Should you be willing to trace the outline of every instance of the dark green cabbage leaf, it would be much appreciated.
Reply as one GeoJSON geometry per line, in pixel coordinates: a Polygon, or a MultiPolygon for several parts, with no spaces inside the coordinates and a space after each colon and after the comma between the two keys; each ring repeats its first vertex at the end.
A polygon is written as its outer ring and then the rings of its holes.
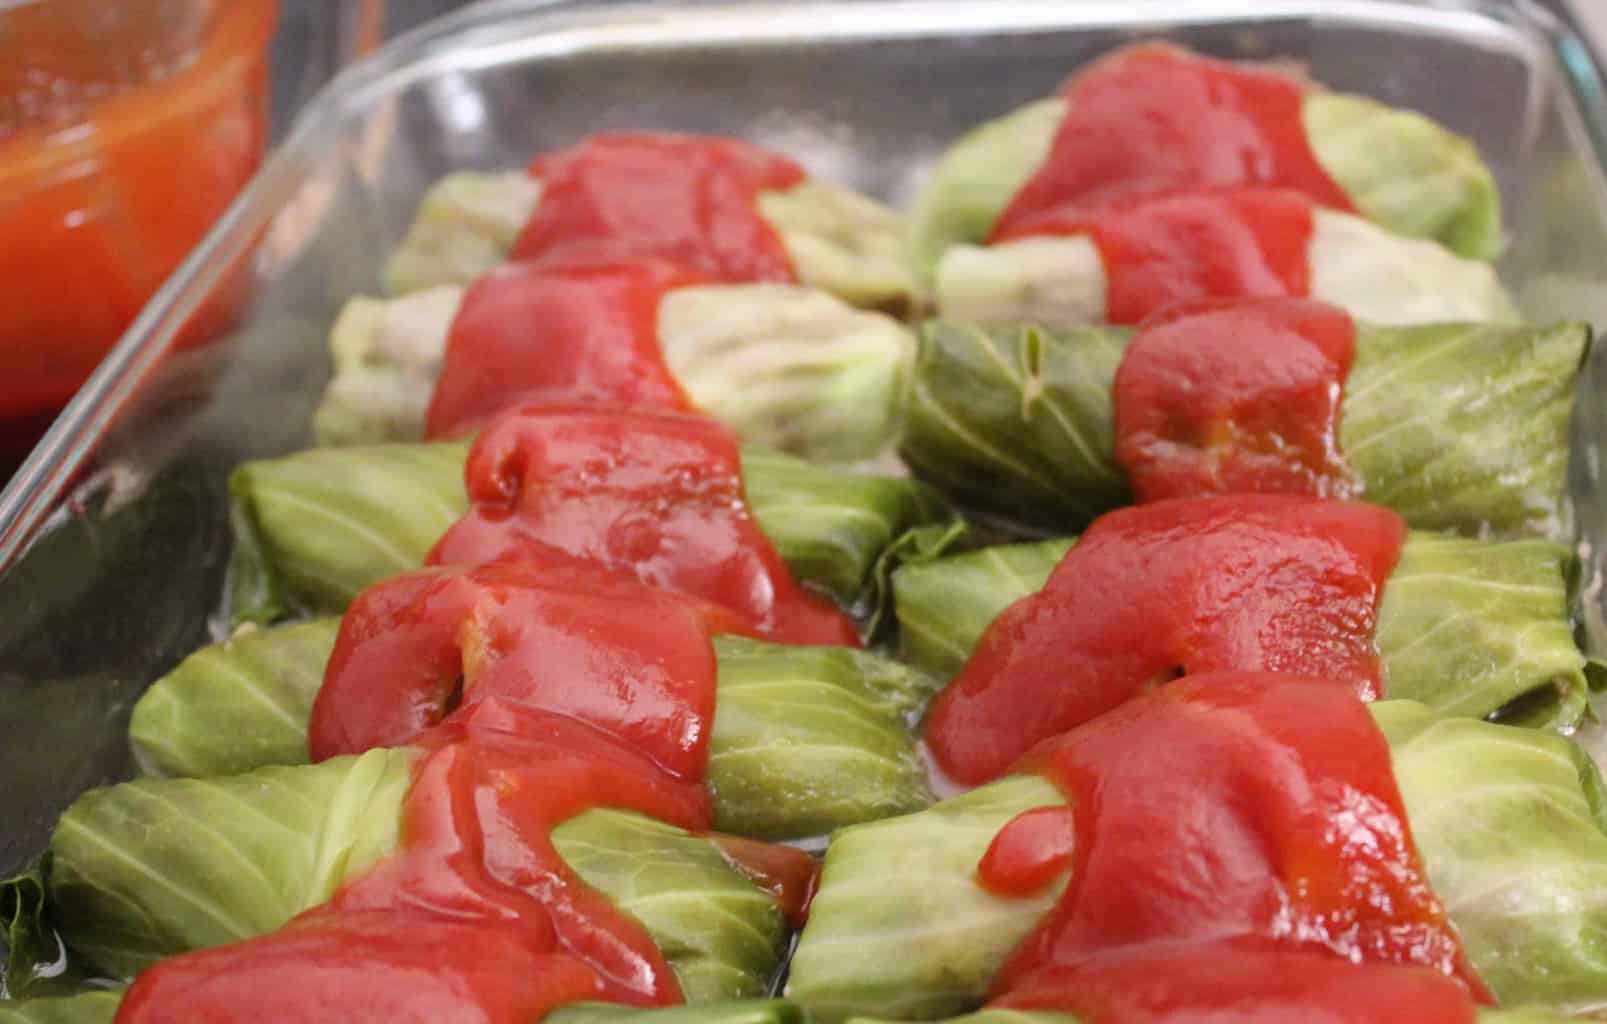
{"type": "MultiPolygon", "coordinates": [[[[1563,506],[1575,385],[1590,344],[1590,329],[1579,323],[1532,327],[1461,323],[1389,328],[1358,324],[1356,357],[1341,402],[1339,448],[1363,484],[1363,498],[1394,508],[1413,528],[1455,530],[1473,535],[1514,534],[1568,535],[1563,506]]],[[[1120,327],[1085,327],[1051,332],[1031,325],[985,329],[937,320],[924,327],[914,368],[901,453],[913,471],[965,507],[1031,529],[1067,532],[1081,528],[1100,513],[1132,500],[1124,474],[1116,461],[1112,386],[1130,332],[1120,327]]]]}

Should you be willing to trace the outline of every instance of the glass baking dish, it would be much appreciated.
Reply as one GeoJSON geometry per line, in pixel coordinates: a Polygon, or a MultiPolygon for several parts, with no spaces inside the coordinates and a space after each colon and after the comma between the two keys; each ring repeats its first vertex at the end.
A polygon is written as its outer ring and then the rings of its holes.
{"type": "MultiPolygon", "coordinates": [[[[127,774],[126,715],[145,685],[214,633],[229,543],[226,474],[240,460],[306,445],[309,415],[329,372],[324,337],[343,300],[378,287],[378,271],[430,181],[453,169],[511,167],[593,131],[650,128],[735,134],[800,157],[812,171],[897,202],[908,198],[934,154],[964,128],[1053,89],[1073,65],[1133,37],[1161,35],[1223,57],[1296,59],[1329,84],[1422,110],[1475,139],[1499,178],[1513,233],[1500,267],[1530,315],[1607,322],[1607,100],[1599,67],[1585,45],[1539,6],[1394,0],[1133,0],[1045,3],[1034,0],[925,0],[676,6],[519,1],[480,4],[410,34],[336,80],[302,115],[276,156],[149,306],[0,497],[0,876],[38,851],[59,811],[82,789],[127,774]],[[203,349],[169,352],[185,321],[242,271],[250,278],[251,309],[239,331],[203,349]]],[[[1586,545],[1605,527],[1598,482],[1607,369],[1589,366],[1577,421],[1575,499],[1586,545]]],[[[1600,590],[1593,572],[1585,590],[1594,630],[1600,590]]]]}

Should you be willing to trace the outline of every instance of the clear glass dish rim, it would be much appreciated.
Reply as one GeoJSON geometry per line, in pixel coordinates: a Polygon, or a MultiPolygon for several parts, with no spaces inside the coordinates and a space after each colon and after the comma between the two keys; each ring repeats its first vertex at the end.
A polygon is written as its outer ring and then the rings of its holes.
{"type": "Polygon", "coordinates": [[[752,35],[722,37],[718,29],[745,13],[765,12],[766,43],[827,36],[840,38],[935,35],[978,22],[977,11],[987,11],[985,31],[998,34],[1075,26],[1170,26],[1308,18],[1316,21],[1415,24],[1427,29],[1452,23],[1524,33],[1544,47],[1560,71],[1562,84],[1578,105],[1597,166],[1607,174],[1607,86],[1597,54],[1561,18],[1530,0],[1219,0],[1208,5],[1191,0],[1085,0],[1076,4],[1045,4],[1032,0],[782,0],[763,3],[717,0],[681,4],[672,0],[483,0],[400,36],[329,82],[297,116],[284,140],[196,248],[157,291],[0,493],[0,573],[6,573],[47,525],[95,447],[169,348],[183,325],[230,267],[245,254],[299,184],[303,168],[334,145],[347,118],[362,113],[375,91],[391,91],[440,67],[462,68],[465,49],[482,65],[496,62],[497,55],[563,53],[577,47],[564,30],[608,30],[614,41],[644,48],[685,36],[692,20],[703,19],[704,41],[753,42],[752,35]],[[664,31],[669,16],[678,22],[675,33],[664,31]],[[510,22],[521,28],[509,37],[510,22]]]}

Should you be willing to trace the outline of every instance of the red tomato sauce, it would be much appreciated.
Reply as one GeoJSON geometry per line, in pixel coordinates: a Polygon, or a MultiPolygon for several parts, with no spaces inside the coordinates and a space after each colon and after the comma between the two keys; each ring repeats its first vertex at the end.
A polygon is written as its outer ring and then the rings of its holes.
{"type": "Polygon", "coordinates": [[[993,240],[1020,235],[1023,224],[1053,207],[1086,206],[1141,195],[1192,189],[1266,185],[1296,190],[1323,206],[1349,211],[1354,206],[1315,159],[1300,114],[1307,87],[1300,79],[1284,73],[1205,58],[1171,45],[1150,43],[1127,48],[1098,61],[1069,80],[1063,91],[1068,107],[1046,160],[1015,196],[994,227],[993,240]]]}
{"type": "Polygon", "coordinates": [[[794,929],[801,929],[807,921],[808,911],[820,882],[820,864],[807,854],[797,848],[763,842],[726,834],[710,834],[712,839],[730,864],[756,885],[770,892],[794,929]]]}
{"type": "Polygon", "coordinates": [[[995,232],[996,241],[1043,235],[1088,235],[1099,250],[1106,277],[1106,320],[1116,324],[1135,324],[1176,304],[1218,299],[1308,295],[1311,275],[1308,252],[1313,229],[1312,203],[1307,197],[1288,189],[1242,188],[1174,193],[1111,201],[1101,205],[1053,207],[1023,218],[1008,231],[995,232]]]}
{"type": "MultiPolygon", "coordinates": [[[[554,827],[598,806],[631,810],[694,832],[710,827],[713,804],[704,785],[717,670],[709,637],[732,625],[730,613],[675,594],[635,584],[569,578],[515,564],[469,571],[432,570],[389,581],[364,594],[347,615],[314,714],[311,745],[316,758],[404,741],[422,750],[402,812],[399,850],[276,933],[234,945],[173,958],[142,974],[122,1006],[120,1022],[167,1021],[181,1004],[186,1019],[256,1022],[329,1018],[398,1021],[474,1020],[525,1024],[557,1006],[591,998],[646,1007],[679,1003],[683,996],[668,963],[644,929],[575,875],[552,844],[554,827]]],[[[712,837],[734,866],[772,892],[789,918],[801,920],[818,879],[808,854],[735,837],[712,837]]]]}
{"type": "Polygon", "coordinates": [[[564,820],[597,806],[633,810],[688,829],[706,828],[713,815],[699,776],[677,778],[627,741],[570,716],[492,699],[473,705],[421,741],[425,751],[404,804],[401,846],[394,854],[279,931],[245,943],[167,960],[139,977],[119,1021],[167,1020],[162,1008],[183,1005],[186,1019],[264,1022],[297,1019],[529,1021],[560,1005],[584,998],[646,1006],[680,1003],[681,991],[662,954],[642,927],[577,878],[552,845],[549,832],[564,820]],[[488,965],[479,960],[487,948],[499,958],[488,965]],[[322,1007],[306,1003],[313,991],[324,997],[322,1007]],[[396,1016],[374,1014],[378,999],[396,1016]],[[492,966],[510,970],[505,977],[488,973],[492,966]],[[197,989],[215,1003],[196,1003],[197,989]],[[350,964],[347,972],[332,971],[330,964],[350,964]]]}
{"type": "Polygon", "coordinates": [[[672,289],[706,283],[707,278],[660,261],[562,266],[508,265],[483,276],[468,290],[449,331],[444,361],[427,414],[426,435],[434,439],[468,434],[505,409],[525,401],[690,411],[693,407],[661,355],[658,327],[659,302],[672,289]]]}
{"type": "Polygon", "coordinates": [[[996,778],[1035,743],[1079,726],[1153,687],[1190,673],[1238,669],[1271,671],[1339,679],[1365,700],[1380,696],[1380,669],[1372,638],[1382,586],[1397,560],[1405,529],[1398,515],[1378,506],[1281,495],[1233,495],[1165,501],[1118,510],[1098,519],[1058,565],[1044,589],[1011,605],[987,628],[968,663],[933,703],[924,735],[937,764],[956,782],[975,785],[996,778]]]}
{"type": "MultiPolygon", "coordinates": [[[[1102,1007],[1170,1004],[1184,1008],[1227,998],[1250,1000],[1267,982],[1240,975],[1249,991],[1223,990],[1208,976],[1195,975],[1193,983],[1116,969],[1123,982],[1098,995],[1111,956],[1234,942],[1251,951],[1320,953],[1349,971],[1354,963],[1426,967],[1490,1002],[1419,863],[1383,736],[1349,686],[1332,680],[1255,672],[1206,673],[1153,691],[1032,751],[1017,769],[1044,774],[1067,796],[1067,808],[1023,813],[1000,831],[979,865],[979,881],[1006,896],[1039,890],[1070,861],[1071,879],[1055,907],[1012,954],[994,984],[1005,1005],[1078,1009],[1092,993],[1098,1020],[1148,1020],[1102,1007]],[[1092,963],[1092,979],[1075,980],[1092,963]]],[[[1271,983],[1280,999],[1294,995],[1285,980],[1271,983]]]]}
{"type": "MultiPolygon", "coordinates": [[[[4,36],[0,38],[0,97],[11,100],[53,85],[69,94],[87,76],[93,81],[80,98],[85,106],[64,121],[45,119],[8,133],[0,126],[0,422],[51,412],[70,398],[168,275],[176,268],[255,173],[269,141],[270,49],[277,18],[276,0],[237,0],[215,4],[186,64],[122,90],[98,79],[135,68],[115,65],[58,4],[3,5],[4,36]]],[[[234,268],[185,326],[180,343],[195,345],[229,326],[250,282],[242,267],[234,268]]],[[[145,47],[128,40],[128,53],[159,53],[174,26],[156,16],[129,27],[150,37],[145,47]]],[[[182,23],[186,4],[174,4],[169,19],[182,23]]]]}
{"type": "Polygon", "coordinates": [[[1310,300],[1269,299],[1177,308],[1143,323],[1125,350],[1114,384],[1117,459],[1127,472],[1138,502],[1221,492],[1285,492],[1344,498],[1360,490],[1337,448],[1342,389],[1354,357],[1355,324],[1343,310],[1310,300]]]}
{"type": "Polygon", "coordinates": [[[797,281],[792,262],[776,230],[758,213],[757,200],[760,192],[789,189],[804,180],[803,168],[789,159],[733,139],[665,134],[597,135],[572,148],[538,158],[529,169],[544,185],[539,205],[512,252],[512,259],[549,262],[660,258],[723,282],[797,281]]]}
{"type": "Polygon", "coordinates": [[[739,448],[730,430],[707,418],[528,406],[508,413],[489,426],[473,445],[465,471],[471,510],[440,539],[428,559],[434,565],[476,565],[506,558],[627,578],[689,594],[731,609],[752,632],[785,643],[859,645],[854,624],[830,603],[803,590],[753,519],[743,493],[739,448]]]}
{"type": "Polygon", "coordinates": [[[677,777],[700,778],[707,755],[707,726],[713,715],[716,664],[709,638],[716,633],[751,633],[733,612],[685,596],[631,582],[615,582],[518,562],[467,569],[429,569],[389,579],[365,589],[346,612],[309,724],[309,751],[314,760],[410,743],[458,709],[493,699],[564,714],[620,737],[677,777]]]}
{"type": "Polygon", "coordinates": [[[1214,943],[1200,946],[1159,947],[1094,960],[1074,968],[1050,968],[1039,974],[1030,989],[1001,998],[994,1005],[1022,1009],[1059,1010],[1076,1014],[1083,1024],[1306,1024],[1475,1024],[1476,1003],[1460,982],[1428,968],[1377,964],[1356,965],[1322,954],[1261,949],[1241,943],[1214,943]]]}

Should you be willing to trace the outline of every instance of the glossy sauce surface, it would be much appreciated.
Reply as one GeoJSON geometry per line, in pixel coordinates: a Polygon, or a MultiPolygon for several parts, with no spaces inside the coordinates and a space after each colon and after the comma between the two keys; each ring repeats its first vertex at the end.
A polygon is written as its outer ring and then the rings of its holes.
{"type": "Polygon", "coordinates": [[[1144,322],[1127,346],[1115,379],[1116,454],[1139,502],[1223,492],[1281,492],[1345,498],[1360,490],[1337,449],[1341,394],[1354,356],[1355,324],[1343,310],[1310,300],[1272,299],[1176,308],[1144,322]]]}
{"type": "Polygon", "coordinates": [[[1093,960],[1078,967],[1045,969],[1030,988],[1000,998],[995,1006],[1073,1012],[1085,1024],[1378,1024],[1474,1024],[1477,1006],[1464,985],[1429,968],[1377,964],[1357,965],[1323,954],[1257,948],[1254,944],[1225,943],[1160,947],[1093,960]]]}
{"type": "Polygon", "coordinates": [[[993,240],[1020,235],[1023,225],[1046,210],[1070,206],[1086,207],[1132,196],[1204,188],[1266,185],[1292,189],[1327,207],[1348,211],[1353,205],[1317,161],[1306,136],[1300,113],[1307,87],[1301,79],[1278,71],[1205,58],[1171,45],[1151,43],[1125,48],[1073,75],[1062,91],[1068,107],[1046,160],[1015,196],[994,227],[993,240]]]}
{"type": "Polygon", "coordinates": [[[596,135],[574,147],[537,159],[529,169],[544,185],[539,205],[513,250],[513,259],[549,262],[660,258],[718,280],[795,282],[796,275],[779,235],[758,212],[759,192],[792,188],[805,178],[801,167],[789,159],[733,139],[665,134],[596,135]]]}
{"type": "Polygon", "coordinates": [[[1097,205],[1054,207],[1023,218],[1009,230],[996,233],[996,241],[1044,235],[1088,235],[1098,248],[1106,277],[1106,321],[1132,325],[1180,303],[1271,296],[1304,296],[1309,293],[1311,274],[1308,251],[1313,231],[1312,203],[1306,196],[1288,189],[1239,188],[1191,191],[1117,200],[1097,205]]]}
{"type": "Polygon", "coordinates": [[[714,712],[716,662],[709,638],[716,633],[748,633],[738,616],[720,607],[633,582],[614,582],[526,563],[505,563],[472,568],[435,568],[395,577],[367,588],[346,611],[309,723],[309,751],[314,760],[411,743],[456,710],[492,699],[564,714],[625,740],[665,770],[681,777],[700,778],[707,755],[707,728],[714,712]]]}
{"type": "Polygon", "coordinates": [[[1118,510],[1098,519],[1059,564],[1044,589],[1011,605],[987,628],[968,663],[933,703],[924,735],[937,764],[956,782],[975,785],[996,778],[1036,743],[1087,722],[1145,691],[1186,674],[1231,669],[1264,670],[1339,679],[1365,700],[1380,694],[1380,666],[1371,640],[1383,584],[1398,559],[1405,528],[1397,515],[1378,506],[1280,495],[1232,495],[1165,501],[1118,510]]]}
{"type": "MultiPolygon", "coordinates": [[[[728,612],[664,590],[502,564],[468,572],[431,570],[385,582],[362,595],[347,616],[313,717],[312,748],[318,758],[404,741],[422,751],[402,811],[402,837],[398,851],[280,930],[247,942],[172,958],[140,976],[118,1020],[165,1021],[182,1005],[186,1019],[255,1022],[314,1019],[526,1022],[569,1002],[594,998],[648,1007],[681,1002],[681,991],[662,953],[639,924],[577,878],[552,845],[552,828],[598,806],[631,810],[694,832],[709,828],[713,807],[704,783],[717,673],[710,636],[733,625],[728,612]]],[[[800,851],[733,837],[710,836],[734,866],[772,892],[788,916],[801,921],[817,880],[815,861],[800,851]]]]}
{"type": "MultiPolygon", "coordinates": [[[[1066,974],[1117,955],[1234,942],[1246,951],[1301,951],[1334,957],[1339,964],[1385,964],[1427,967],[1489,1001],[1419,863],[1391,765],[1388,744],[1349,686],[1331,680],[1265,673],[1205,673],[1162,687],[1037,748],[1017,768],[1049,777],[1067,798],[1068,807],[1019,815],[999,833],[978,867],[980,882],[1001,895],[1042,889],[1046,865],[1065,867],[1067,836],[1045,831],[1049,814],[1074,822],[1069,884],[1055,907],[1013,953],[994,984],[1010,1006],[1050,1005],[1066,974]]],[[[1112,995],[1137,1003],[1144,992],[1159,992],[1180,1006],[1224,995],[1203,977],[1192,992],[1172,978],[1150,977],[1112,995]]]]}
{"type": "Polygon", "coordinates": [[[744,499],[738,446],[730,430],[707,418],[541,407],[511,410],[487,428],[470,451],[466,472],[471,511],[445,534],[428,557],[431,565],[476,565],[507,558],[560,568],[588,567],[592,572],[688,593],[732,610],[752,631],[784,643],[859,645],[856,629],[847,617],[800,586],[751,516],[744,499]]]}
{"type": "Polygon", "coordinates": [[[707,278],[663,262],[646,261],[634,263],[599,263],[554,267],[515,264],[501,267],[478,280],[468,291],[451,326],[442,369],[428,411],[426,431],[429,438],[455,437],[471,432],[502,411],[525,401],[687,411],[694,408],[663,360],[658,330],[659,304],[667,291],[706,282],[707,278]]]}
{"type": "Polygon", "coordinates": [[[156,993],[124,1010],[118,1020],[161,1020],[162,995],[185,1006],[186,1019],[265,1022],[286,1019],[279,1001],[325,981],[329,964],[355,958],[353,986],[325,985],[325,1007],[293,1019],[380,1020],[378,999],[404,1020],[526,1021],[576,999],[601,998],[640,1006],[679,1003],[681,991],[662,954],[641,927],[576,877],[551,844],[551,828],[595,806],[633,810],[691,830],[708,827],[712,811],[699,774],[683,778],[665,770],[624,740],[561,713],[493,698],[477,703],[418,741],[425,751],[403,806],[399,850],[279,931],[244,943],[164,961],[136,983],[156,993]],[[517,970],[505,977],[487,976],[479,956],[489,947],[517,970]],[[198,987],[216,1001],[197,1004],[190,993],[198,987]],[[425,947],[417,937],[439,932],[439,939],[425,947]],[[227,977],[216,977],[220,960],[231,968],[227,977]],[[141,1004],[154,1007],[148,1018],[137,1011],[141,1004]],[[457,979],[476,982],[465,991],[457,979]]]}

